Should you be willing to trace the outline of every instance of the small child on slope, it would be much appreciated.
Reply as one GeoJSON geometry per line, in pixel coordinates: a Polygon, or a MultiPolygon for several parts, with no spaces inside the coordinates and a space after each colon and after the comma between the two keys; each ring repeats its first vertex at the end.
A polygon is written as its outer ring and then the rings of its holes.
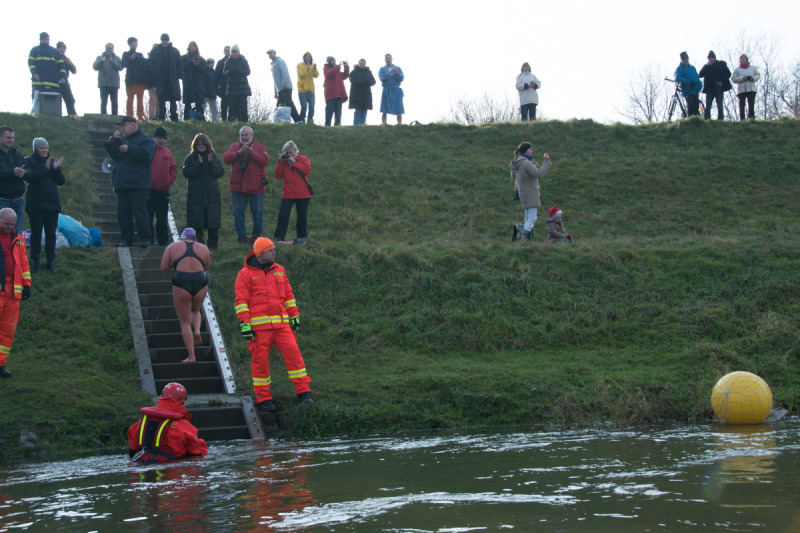
{"type": "Polygon", "coordinates": [[[548,231],[548,241],[553,242],[559,242],[566,241],[572,243],[573,239],[572,235],[566,232],[562,220],[562,211],[557,206],[553,206],[548,211],[548,217],[546,220],[546,224],[548,231]]]}

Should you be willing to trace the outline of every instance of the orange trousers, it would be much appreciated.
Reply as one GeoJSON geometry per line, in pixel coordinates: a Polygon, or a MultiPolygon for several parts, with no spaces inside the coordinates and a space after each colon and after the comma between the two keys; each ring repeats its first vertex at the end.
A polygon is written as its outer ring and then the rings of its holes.
{"type": "Polygon", "coordinates": [[[14,283],[13,278],[6,278],[5,286],[5,290],[0,296],[0,366],[5,364],[12,347],[16,329],[20,316],[20,301],[14,297],[14,283]]]}
{"type": "Polygon", "coordinates": [[[140,121],[145,120],[144,107],[143,99],[145,90],[148,90],[146,85],[132,85],[126,86],[127,99],[126,108],[126,112],[128,116],[135,117],[140,121]],[[134,97],[138,98],[136,114],[134,116],[134,97]]]}
{"type": "Polygon", "coordinates": [[[271,380],[269,366],[269,352],[272,345],[279,350],[284,359],[290,379],[294,384],[296,394],[309,391],[310,378],[307,374],[303,358],[298,346],[295,334],[289,327],[280,327],[280,328],[254,331],[255,340],[247,343],[251,356],[251,368],[253,380],[253,388],[257,398],[257,403],[273,398],[270,392],[271,380]]]}

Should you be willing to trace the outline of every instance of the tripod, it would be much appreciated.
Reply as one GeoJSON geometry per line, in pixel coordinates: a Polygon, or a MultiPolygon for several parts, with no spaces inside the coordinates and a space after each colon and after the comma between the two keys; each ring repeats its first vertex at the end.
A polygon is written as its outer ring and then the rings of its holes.
{"type": "MultiPolygon", "coordinates": [[[[667,112],[667,121],[671,121],[677,107],[679,106],[681,110],[681,118],[685,119],[688,115],[688,112],[686,104],[681,94],[682,84],[680,81],[675,80],[665,77],[665,81],[672,82],[675,84],[675,91],[669,104],[667,112]]],[[[704,106],[702,102],[699,102],[699,113],[702,117],[704,110],[704,106]]]]}

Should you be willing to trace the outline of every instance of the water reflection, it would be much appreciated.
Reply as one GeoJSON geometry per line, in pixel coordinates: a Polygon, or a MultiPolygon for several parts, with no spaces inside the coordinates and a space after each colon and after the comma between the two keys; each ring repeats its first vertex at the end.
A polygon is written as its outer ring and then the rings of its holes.
{"type": "Polygon", "coordinates": [[[799,525],[795,499],[800,471],[796,457],[800,442],[797,420],[759,426],[676,426],[625,430],[453,432],[362,439],[315,441],[232,442],[215,445],[204,460],[130,468],[125,457],[90,457],[61,462],[25,464],[0,468],[0,531],[53,528],[62,531],[387,531],[556,530],[565,531],[650,530],[699,528],[795,531],[799,525]]]}

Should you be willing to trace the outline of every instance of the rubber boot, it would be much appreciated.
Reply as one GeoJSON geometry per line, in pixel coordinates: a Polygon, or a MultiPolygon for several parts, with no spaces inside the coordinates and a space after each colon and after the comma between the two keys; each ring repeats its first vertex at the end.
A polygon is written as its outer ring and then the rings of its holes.
{"type": "Polygon", "coordinates": [[[535,238],[532,232],[528,231],[523,231],[522,233],[521,240],[524,241],[535,242],[535,238]]]}
{"type": "Polygon", "coordinates": [[[31,255],[30,271],[38,274],[41,270],[40,261],[40,259],[39,255],[31,255]]]}
{"type": "Polygon", "coordinates": [[[53,273],[57,271],[57,269],[54,263],[56,257],[52,256],[48,256],[47,258],[47,262],[46,267],[49,272],[53,273]]]}
{"type": "Polygon", "coordinates": [[[297,394],[298,402],[302,404],[310,404],[314,402],[313,398],[311,397],[311,393],[308,391],[305,392],[297,394]]]}
{"type": "Polygon", "coordinates": [[[269,399],[271,400],[266,400],[259,403],[257,407],[259,411],[264,412],[273,412],[277,410],[277,406],[274,404],[273,400],[269,399]]]}

